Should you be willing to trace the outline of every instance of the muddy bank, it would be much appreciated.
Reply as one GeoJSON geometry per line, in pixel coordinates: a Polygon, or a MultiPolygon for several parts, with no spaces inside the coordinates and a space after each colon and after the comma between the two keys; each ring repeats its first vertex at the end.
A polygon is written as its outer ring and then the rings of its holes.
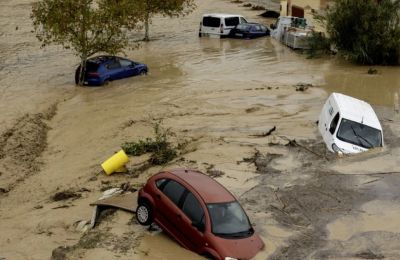
{"type": "MultiPolygon", "coordinates": [[[[260,175],[257,179],[260,183],[241,196],[241,200],[247,209],[257,214],[270,216],[280,227],[291,235],[287,235],[283,244],[268,259],[317,259],[334,258],[395,259],[399,257],[399,241],[398,217],[400,212],[395,205],[399,203],[399,192],[394,186],[399,183],[400,172],[387,172],[383,170],[386,166],[375,166],[372,172],[361,174],[348,174],[338,171],[332,170],[332,166],[351,160],[351,164],[361,166],[370,160],[381,159],[399,148],[400,142],[399,136],[392,132],[391,127],[396,127],[396,124],[385,123],[384,127],[389,151],[378,151],[365,154],[338,158],[326,153],[325,144],[312,140],[300,142],[301,147],[282,147],[279,154],[262,153],[256,152],[254,161],[257,171],[260,175]],[[288,163],[286,158],[294,158],[298,166],[291,169],[278,167],[283,163],[288,163]]],[[[262,219],[255,219],[257,224],[266,240],[270,239],[270,232],[262,219]]]]}
{"type": "Polygon", "coordinates": [[[47,134],[49,130],[48,121],[52,119],[55,115],[57,110],[57,106],[55,103],[42,113],[34,114],[27,114],[17,120],[15,124],[4,132],[0,137],[0,188],[3,194],[10,192],[19,182],[22,182],[31,175],[39,172],[42,164],[40,157],[46,148],[47,146],[47,134]]]}

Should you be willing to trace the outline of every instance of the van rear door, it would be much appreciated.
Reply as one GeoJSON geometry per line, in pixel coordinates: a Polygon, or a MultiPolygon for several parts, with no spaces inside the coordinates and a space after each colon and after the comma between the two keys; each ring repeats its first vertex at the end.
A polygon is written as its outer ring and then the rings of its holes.
{"type": "Polygon", "coordinates": [[[202,24],[202,28],[201,32],[204,33],[218,34],[220,33],[221,19],[218,17],[208,16],[204,16],[203,19],[202,24]]]}

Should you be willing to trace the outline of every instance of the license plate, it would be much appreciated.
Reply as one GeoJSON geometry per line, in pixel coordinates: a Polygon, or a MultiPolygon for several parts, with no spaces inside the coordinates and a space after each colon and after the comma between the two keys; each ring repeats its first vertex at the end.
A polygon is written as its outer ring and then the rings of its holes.
{"type": "Polygon", "coordinates": [[[243,34],[237,33],[234,35],[241,37],[243,36],[243,34]]]}
{"type": "Polygon", "coordinates": [[[84,84],[88,84],[87,80],[86,82],[85,80],[84,84]]]}

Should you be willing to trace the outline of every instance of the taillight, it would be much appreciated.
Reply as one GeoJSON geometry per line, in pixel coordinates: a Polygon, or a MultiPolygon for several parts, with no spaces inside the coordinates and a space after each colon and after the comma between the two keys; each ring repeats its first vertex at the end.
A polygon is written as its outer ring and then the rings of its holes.
{"type": "Polygon", "coordinates": [[[222,23],[220,26],[220,32],[223,33],[224,31],[224,27],[222,23]]]}
{"type": "Polygon", "coordinates": [[[97,77],[101,76],[100,75],[99,73],[95,72],[90,72],[89,71],[88,76],[97,77]]]}

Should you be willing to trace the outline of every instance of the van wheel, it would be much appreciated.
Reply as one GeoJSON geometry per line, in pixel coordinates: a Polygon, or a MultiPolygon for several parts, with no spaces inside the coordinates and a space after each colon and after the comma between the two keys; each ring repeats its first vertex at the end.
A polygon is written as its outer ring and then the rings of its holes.
{"type": "Polygon", "coordinates": [[[136,218],[139,224],[145,226],[149,226],[153,221],[153,215],[152,210],[150,206],[147,202],[139,202],[138,206],[136,210],[136,218]]]}

